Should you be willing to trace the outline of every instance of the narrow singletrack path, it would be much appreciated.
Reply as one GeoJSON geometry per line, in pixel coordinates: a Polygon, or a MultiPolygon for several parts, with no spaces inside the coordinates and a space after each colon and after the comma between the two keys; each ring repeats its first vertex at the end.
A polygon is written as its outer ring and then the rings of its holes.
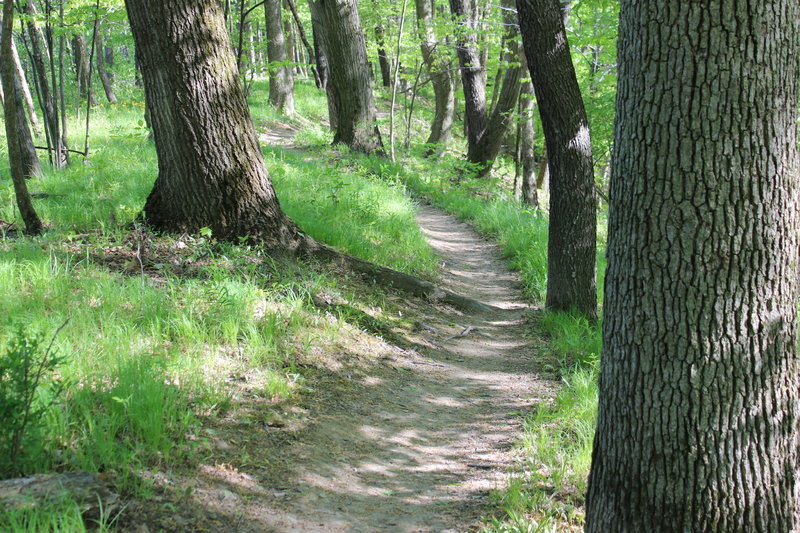
{"type": "Polygon", "coordinates": [[[313,383],[316,406],[310,422],[295,432],[241,432],[228,448],[229,459],[201,466],[193,479],[192,505],[205,511],[202,530],[232,532],[461,532],[474,530],[488,510],[488,492],[503,486],[513,459],[513,444],[519,436],[522,417],[535,404],[550,398],[559,384],[547,378],[525,323],[531,309],[521,297],[520,279],[506,267],[498,247],[479,236],[471,227],[432,207],[422,205],[418,213],[419,224],[442,261],[442,286],[492,306],[493,310],[473,314],[399,294],[391,296],[393,305],[415,323],[404,347],[384,346],[383,355],[362,371],[343,370],[313,383]],[[272,447],[270,434],[280,441],[272,447]]]}

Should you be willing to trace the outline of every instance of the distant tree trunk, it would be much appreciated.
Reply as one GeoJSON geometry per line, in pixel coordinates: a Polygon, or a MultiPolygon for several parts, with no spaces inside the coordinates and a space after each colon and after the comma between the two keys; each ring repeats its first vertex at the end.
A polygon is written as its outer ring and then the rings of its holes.
{"type": "Polygon", "coordinates": [[[492,111],[491,116],[487,118],[485,93],[486,77],[485,71],[480,62],[480,52],[477,46],[476,15],[474,6],[469,5],[468,0],[450,0],[452,13],[468,27],[457,47],[462,76],[462,81],[465,97],[465,111],[468,128],[467,136],[468,142],[467,160],[479,166],[479,176],[486,176],[490,171],[494,160],[499,153],[505,133],[511,121],[511,116],[518,99],[520,83],[520,67],[517,63],[519,55],[519,41],[512,38],[517,32],[513,15],[511,0],[504,0],[504,20],[509,51],[505,58],[512,61],[505,70],[497,103],[492,111]]]}
{"type": "MultiPolygon", "coordinates": [[[[316,54],[314,48],[309,42],[304,28],[296,7],[294,0],[286,0],[286,3],[292,13],[297,29],[299,36],[308,56],[308,62],[311,62],[311,58],[316,59],[316,54]]],[[[318,88],[324,88],[318,69],[314,66],[312,66],[312,70],[315,80],[315,82],[318,88]]]]}
{"type": "Polygon", "coordinates": [[[597,302],[595,282],[596,244],[596,204],[589,128],[571,57],[558,0],[518,0],[517,4],[522,37],[529,69],[531,74],[543,127],[550,167],[550,211],[548,257],[548,275],[546,305],[548,309],[568,311],[574,309],[591,319],[597,317],[597,302]]]}
{"type": "Polygon", "coordinates": [[[26,21],[26,26],[31,49],[32,60],[40,98],[40,105],[42,109],[48,143],[52,150],[50,153],[52,165],[57,168],[65,167],[69,159],[64,139],[61,135],[57,103],[53,95],[45,61],[45,57],[50,55],[46,42],[40,30],[35,23],[36,12],[32,0],[28,0],[25,4],[25,12],[28,17],[26,21]]]}
{"type": "Polygon", "coordinates": [[[795,0],[769,0],[761,2],[657,0],[638,2],[620,2],[619,72],[611,189],[598,419],[587,500],[586,532],[800,532],[800,365],[797,330],[800,165],[797,148],[798,74],[800,4],[795,0]]]}
{"type": "Polygon", "coordinates": [[[336,101],[333,93],[333,89],[330,79],[330,68],[327,51],[328,45],[327,34],[327,30],[325,26],[325,14],[321,4],[321,0],[308,0],[312,22],[312,29],[314,44],[314,54],[319,80],[320,88],[325,89],[328,104],[329,124],[332,131],[336,131],[337,127],[337,118],[336,101]]]}
{"type": "Polygon", "coordinates": [[[451,136],[455,107],[455,76],[453,70],[453,66],[448,50],[440,48],[440,44],[434,29],[433,1],[429,0],[415,0],[418,28],[422,57],[432,82],[435,99],[435,113],[430,134],[426,142],[431,147],[426,151],[426,156],[441,153],[445,148],[451,136]]]}
{"type": "Polygon", "coordinates": [[[97,58],[96,62],[97,66],[98,74],[100,78],[108,101],[113,104],[117,103],[117,99],[114,93],[111,80],[105,68],[105,62],[103,54],[104,48],[104,40],[101,32],[98,32],[96,38],[96,50],[97,58]]]}
{"type": "Polygon", "coordinates": [[[293,85],[294,83],[292,69],[288,64],[289,60],[283,26],[281,11],[281,0],[265,0],[265,23],[266,27],[268,60],[270,64],[269,93],[269,99],[272,106],[288,115],[294,114],[293,85]]]}
{"type": "MultiPolygon", "coordinates": [[[[115,64],[115,58],[114,47],[106,45],[104,48],[104,53],[103,57],[105,61],[106,67],[113,68],[115,64]]],[[[113,70],[106,70],[109,81],[113,83],[115,77],[113,70]]]]}
{"type": "Polygon", "coordinates": [[[375,27],[375,35],[378,52],[378,58],[381,75],[382,85],[387,88],[391,86],[391,67],[385,45],[385,27],[381,24],[375,27]]]}
{"type": "Polygon", "coordinates": [[[337,125],[333,142],[347,144],[353,151],[365,153],[383,152],[382,140],[376,123],[377,117],[372,90],[364,37],[355,0],[319,0],[325,14],[326,47],[330,68],[331,83],[337,114],[337,125]]]}
{"type": "Polygon", "coordinates": [[[281,210],[268,176],[244,95],[221,8],[217,0],[126,0],[128,14],[141,65],[147,99],[151,107],[153,128],[159,167],[158,177],[143,209],[146,222],[157,229],[175,232],[195,232],[204,227],[210,228],[215,236],[224,240],[247,236],[277,250],[294,251],[309,241],[281,210]]]}
{"type": "Polygon", "coordinates": [[[12,38],[12,53],[18,80],[24,101],[33,130],[39,134],[41,126],[39,122],[26,74],[22,66],[15,41],[12,38]]]}
{"type": "MultiPolygon", "coordinates": [[[[534,123],[533,119],[534,107],[534,92],[531,80],[527,79],[521,85],[519,110],[520,130],[520,163],[522,168],[521,177],[521,199],[524,204],[534,207],[539,207],[538,194],[536,180],[536,173],[537,167],[534,146],[534,123]]],[[[524,54],[520,60],[525,61],[524,54]]],[[[529,76],[525,67],[525,74],[529,76]]]]}
{"type": "Polygon", "coordinates": [[[472,161],[474,150],[485,130],[487,121],[486,110],[486,73],[481,60],[481,53],[478,47],[477,22],[477,15],[469,0],[450,0],[451,11],[457,22],[462,26],[461,30],[457,35],[456,46],[459,63],[464,96],[464,105],[465,113],[464,120],[468,144],[468,159],[472,161]]]}
{"type": "Polygon", "coordinates": [[[43,225],[34,208],[27,188],[25,170],[23,166],[22,151],[18,134],[20,129],[17,121],[20,116],[24,117],[24,110],[19,109],[23,98],[18,92],[16,72],[12,51],[12,34],[14,14],[14,3],[6,0],[3,6],[2,35],[0,35],[0,68],[3,91],[5,96],[4,101],[5,126],[8,145],[9,160],[17,204],[24,222],[26,233],[37,235],[43,231],[43,225]]]}
{"type": "Polygon", "coordinates": [[[85,100],[88,98],[92,106],[97,105],[97,101],[91,89],[89,81],[89,54],[84,36],[80,33],[76,33],[73,37],[73,50],[75,63],[76,73],[81,99],[85,100]]]}

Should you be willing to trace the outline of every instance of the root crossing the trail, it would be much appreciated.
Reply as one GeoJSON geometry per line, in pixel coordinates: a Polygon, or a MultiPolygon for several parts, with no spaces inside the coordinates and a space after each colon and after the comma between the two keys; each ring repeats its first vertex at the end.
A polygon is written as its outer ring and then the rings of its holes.
{"type": "Polygon", "coordinates": [[[529,307],[521,298],[518,276],[508,270],[496,246],[485,241],[468,226],[434,208],[421,205],[418,222],[442,261],[442,285],[454,292],[487,304],[485,309],[466,310],[403,295],[402,305],[415,317],[417,326],[406,347],[397,347],[366,375],[348,377],[343,385],[322,390],[321,406],[312,423],[292,436],[273,463],[248,473],[218,467],[200,471],[201,486],[194,491],[194,501],[234,521],[220,528],[225,531],[326,532],[461,532],[473,529],[487,509],[489,491],[503,486],[512,460],[514,441],[519,437],[522,414],[552,395],[557,384],[543,377],[524,324],[529,307]]]}

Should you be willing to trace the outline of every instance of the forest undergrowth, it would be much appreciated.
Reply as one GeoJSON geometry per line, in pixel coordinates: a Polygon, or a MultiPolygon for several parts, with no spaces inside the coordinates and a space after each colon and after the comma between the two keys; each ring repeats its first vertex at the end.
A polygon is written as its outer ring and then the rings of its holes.
{"type": "MultiPolygon", "coordinates": [[[[142,119],[143,106],[137,98],[122,98],[120,104],[100,106],[93,111],[90,158],[28,182],[48,231],[35,240],[19,234],[10,181],[0,181],[0,312],[9,319],[0,324],[0,345],[11,351],[12,339],[52,339],[52,350],[62,360],[43,380],[32,402],[44,411],[26,430],[27,445],[12,463],[0,463],[4,476],[78,469],[101,473],[127,496],[145,499],[153,490],[152,472],[194,463],[212,452],[213,424],[245,396],[264,407],[251,421],[256,425],[284,424],[304,418],[303,399],[314,394],[313,368],[341,369],[342,362],[325,354],[341,352],[357,321],[353,316],[332,316],[314,307],[316,294],[336,295],[375,319],[392,325],[382,290],[309,265],[280,262],[247,245],[218,242],[210,231],[178,236],[153,235],[136,220],[156,173],[155,152],[142,119]]],[[[324,96],[307,83],[297,85],[296,97],[303,116],[283,117],[268,108],[263,85],[256,84],[250,100],[258,131],[287,123],[298,131],[294,142],[306,149],[265,147],[265,159],[283,208],[311,236],[356,256],[434,280],[438,263],[414,220],[415,201],[428,201],[456,215],[502,245],[511,265],[521,273],[528,298],[541,303],[546,283],[547,215],[521,205],[505,185],[510,169],[498,164],[496,181],[474,180],[456,153],[426,160],[413,150],[401,163],[329,147],[330,135],[322,125],[326,112],[324,96]]],[[[495,494],[496,513],[486,518],[486,531],[551,531],[580,526],[596,409],[596,374],[600,350],[599,327],[571,314],[536,311],[530,334],[548,339],[542,355],[563,378],[564,386],[555,401],[528,415],[519,449],[519,466],[507,488],[495,494]]],[[[0,522],[3,531],[78,531],[82,526],[74,503],[4,514],[0,522]]],[[[116,514],[99,518],[100,530],[112,527],[116,514]]]]}

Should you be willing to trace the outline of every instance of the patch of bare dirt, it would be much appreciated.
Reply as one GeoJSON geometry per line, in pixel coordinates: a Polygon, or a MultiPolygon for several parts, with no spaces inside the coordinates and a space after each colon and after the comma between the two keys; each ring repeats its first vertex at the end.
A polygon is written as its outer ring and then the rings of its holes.
{"type": "Polygon", "coordinates": [[[503,485],[513,458],[512,444],[518,438],[523,413],[552,396],[557,384],[546,376],[524,325],[530,308],[520,297],[520,281],[505,265],[496,246],[485,241],[469,227],[429,206],[420,206],[419,221],[432,246],[442,256],[443,286],[499,309],[474,315],[424,302],[393,297],[399,310],[414,326],[405,332],[408,345],[375,347],[376,363],[338,372],[319,371],[307,380],[316,389],[298,424],[279,427],[233,419],[217,428],[211,453],[197,469],[162,481],[166,513],[139,506],[141,523],[131,530],[275,532],[451,532],[472,530],[487,511],[488,492],[503,485]]]}

